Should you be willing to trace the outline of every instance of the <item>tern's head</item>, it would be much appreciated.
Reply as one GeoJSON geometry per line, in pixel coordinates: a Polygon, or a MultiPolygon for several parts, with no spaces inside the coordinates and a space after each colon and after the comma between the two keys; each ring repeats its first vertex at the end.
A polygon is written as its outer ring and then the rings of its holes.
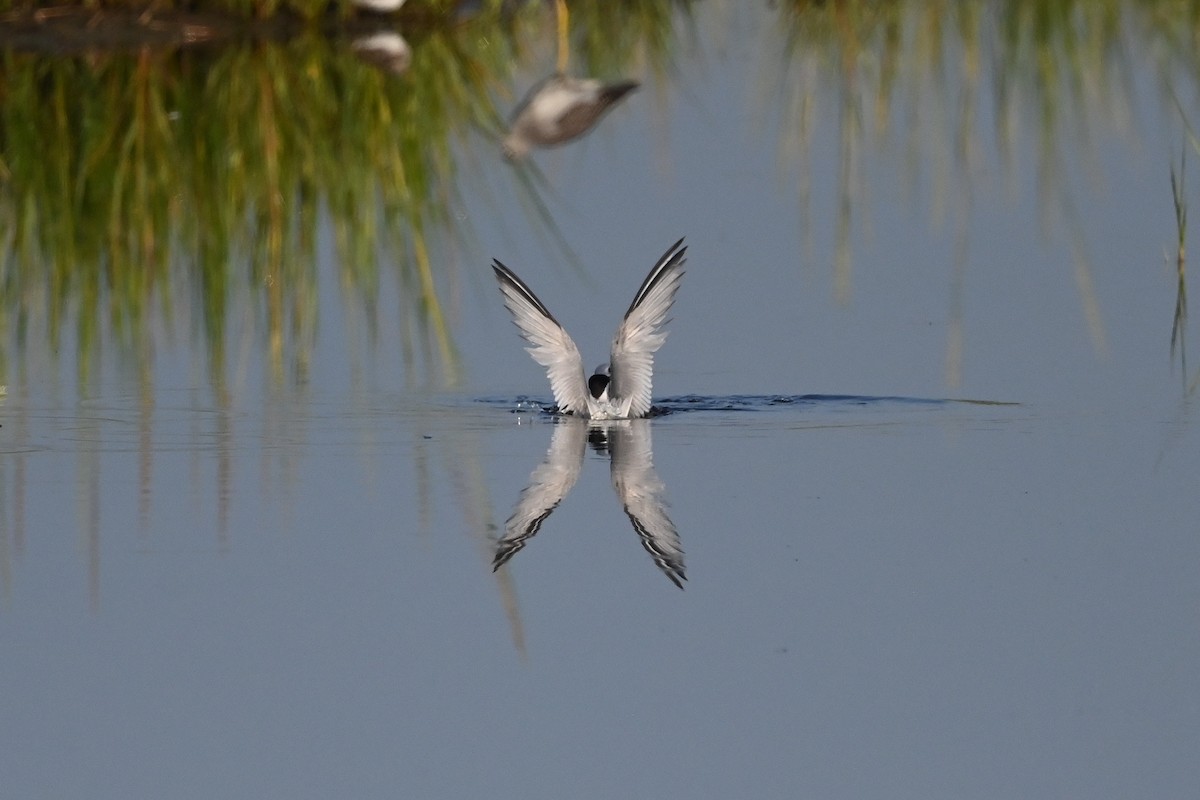
{"type": "Polygon", "coordinates": [[[600,399],[605,392],[610,381],[610,366],[607,361],[597,367],[594,373],[588,380],[588,386],[589,392],[593,398],[600,399]]]}

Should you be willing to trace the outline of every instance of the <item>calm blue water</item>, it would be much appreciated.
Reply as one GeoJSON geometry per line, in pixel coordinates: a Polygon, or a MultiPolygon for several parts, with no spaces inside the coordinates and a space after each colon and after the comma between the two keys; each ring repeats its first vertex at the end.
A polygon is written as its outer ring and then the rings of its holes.
{"type": "MultiPolygon", "coordinates": [[[[1087,152],[1062,154],[1069,218],[1050,210],[1035,127],[1019,128],[1008,163],[981,134],[964,183],[933,191],[945,129],[917,138],[917,174],[893,136],[862,136],[849,277],[835,271],[843,137],[834,88],[821,88],[808,161],[789,157],[774,100],[781,90],[768,11],[705,3],[672,75],[654,78],[579,145],[536,155],[547,203],[580,261],[574,270],[535,220],[467,191],[458,211],[474,231],[441,273],[463,378],[452,387],[402,365],[395,286],[382,288],[379,347],[365,351],[334,280],[324,282],[310,381],[284,389],[271,382],[254,325],[224,394],[212,390],[186,335],[159,338],[151,405],[116,355],[81,392],[69,343],[38,376],[9,385],[0,410],[0,758],[4,797],[811,797],[844,798],[1189,797],[1199,783],[1200,454],[1195,400],[1168,349],[1175,278],[1163,254],[1174,238],[1168,170],[1181,136],[1178,117],[1161,108],[1139,109],[1136,133],[1092,109],[1087,152]],[[491,257],[512,265],[572,332],[588,365],[602,361],[614,327],[653,259],[681,234],[689,238],[689,267],[655,371],[656,414],[625,449],[679,538],[681,569],[663,569],[614,483],[612,439],[559,441],[575,480],[512,559],[493,572],[498,540],[561,430],[542,370],[527,357],[490,278],[491,257]]],[[[462,144],[491,187],[514,180],[492,141],[462,144]]],[[[1144,60],[1134,60],[1135,89],[1155,85],[1144,60]]],[[[834,66],[803,62],[832,85],[834,66]]],[[[531,63],[527,84],[553,64],[531,63]]]]}

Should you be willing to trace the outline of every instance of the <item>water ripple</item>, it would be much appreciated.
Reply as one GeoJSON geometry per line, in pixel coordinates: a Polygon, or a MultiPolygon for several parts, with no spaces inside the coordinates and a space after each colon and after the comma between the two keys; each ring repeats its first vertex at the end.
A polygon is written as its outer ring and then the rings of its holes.
{"type": "MultiPolygon", "coordinates": [[[[802,395],[727,395],[721,396],[685,395],[663,398],[653,405],[648,416],[655,417],[687,412],[765,412],[787,407],[808,407],[830,410],[851,407],[934,407],[955,404],[994,406],[1017,406],[1015,402],[956,398],[937,398],[827,394],[806,394],[802,395]]],[[[487,397],[479,398],[478,402],[507,409],[513,413],[558,415],[558,406],[521,396],[514,398],[487,397]]]]}

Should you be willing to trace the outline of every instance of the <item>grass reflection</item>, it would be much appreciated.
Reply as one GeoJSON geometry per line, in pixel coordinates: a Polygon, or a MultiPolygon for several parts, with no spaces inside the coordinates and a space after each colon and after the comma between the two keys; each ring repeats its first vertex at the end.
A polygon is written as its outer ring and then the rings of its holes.
{"type": "Polygon", "coordinates": [[[1186,166],[1186,147],[1181,154],[1178,173],[1173,163],[1171,168],[1170,179],[1177,234],[1175,265],[1177,281],[1176,292],[1176,301],[1170,339],[1170,347],[1172,360],[1178,350],[1185,395],[1187,391],[1187,369],[1185,336],[1187,315],[1186,263],[1187,204],[1185,192],[1186,166]]]}
{"type": "MultiPolygon", "coordinates": [[[[308,24],[284,40],[237,37],[215,49],[163,49],[57,57],[7,50],[0,53],[0,216],[4,229],[4,331],[0,365],[7,379],[13,356],[26,357],[13,335],[33,335],[58,354],[64,336],[73,336],[80,385],[91,382],[105,331],[130,358],[138,361],[157,320],[171,329],[182,310],[192,309],[211,384],[218,394],[226,379],[232,320],[239,302],[252,308],[274,385],[304,385],[317,329],[317,221],[327,212],[336,251],[339,287],[374,335],[380,284],[389,277],[401,288],[405,367],[440,383],[454,383],[458,361],[439,289],[446,247],[465,234],[452,212],[461,190],[454,145],[472,131],[498,132],[503,124],[491,98],[510,95],[511,77],[544,27],[566,19],[584,68],[622,72],[630,60],[663,51],[672,22],[672,2],[632,3],[621,15],[595,4],[580,4],[570,17],[530,2],[511,12],[491,2],[465,21],[443,14],[453,3],[412,3],[423,26],[404,29],[415,57],[400,78],[373,68],[357,58],[345,28],[308,24]]],[[[515,193],[553,229],[553,223],[527,175],[517,174],[515,193]]],[[[288,3],[288,13],[315,18],[322,3],[288,3]]],[[[255,4],[255,15],[269,15],[282,5],[255,4]]]]}
{"type": "MultiPolygon", "coordinates": [[[[952,321],[947,350],[947,383],[955,385],[961,372],[962,346],[960,308],[969,249],[968,228],[983,148],[993,147],[1006,177],[1015,174],[1018,159],[1032,153],[1044,234],[1065,235],[1072,252],[1072,270],[1094,348],[1103,353],[1106,338],[1080,218],[1072,200],[1074,177],[1096,175],[1091,143],[1094,124],[1103,119],[1105,130],[1128,131],[1138,125],[1133,67],[1149,57],[1159,60],[1158,76],[1165,95],[1195,98],[1200,64],[1194,44],[1200,28],[1200,13],[1190,4],[1112,0],[1011,0],[1001,3],[948,0],[921,3],[817,2],[795,0],[779,4],[780,62],[766,64],[781,119],[781,156],[798,174],[804,227],[811,204],[808,161],[815,127],[823,117],[837,120],[839,183],[835,222],[835,293],[844,302],[852,290],[852,243],[869,204],[869,177],[863,174],[863,156],[900,144],[914,184],[930,183],[934,223],[950,222],[954,226],[958,262],[950,282],[952,321]],[[829,96],[837,106],[832,114],[821,103],[829,96]]],[[[811,231],[805,226],[802,238],[811,242],[811,231]]]]}
{"type": "Polygon", "coordinates": [[[304,382],[316,324],[316,219],[327,208],[338,252],[341,287],[369,306],[380,281],[381,264],[395,264],[410,312],[423,323],[410,329],[427,338],[445,375],[454,374],[454,353],[432,275],[429,236],[448,216],[451,132],[474,118],[486,71],[470,66],[481,54],[469,52],[450,32],[433,32],[409,80],[395,81],[357,61],[348,49],[316,33],[281,44],[249,43],[210,52],[150,52],[83,59],[50,59],[6,53],[0,125],[5,180],[0,205],[9,235],[4,277],[10,333],[42,318],[51,351],[73,322],[80,380],[86,385],[102,327],[135,356],[155,314],[170,324],[180,304],[194,300],[211,369],[224,370],[233,301],[245,294],[263,326],[273,380],[304,382]]]}

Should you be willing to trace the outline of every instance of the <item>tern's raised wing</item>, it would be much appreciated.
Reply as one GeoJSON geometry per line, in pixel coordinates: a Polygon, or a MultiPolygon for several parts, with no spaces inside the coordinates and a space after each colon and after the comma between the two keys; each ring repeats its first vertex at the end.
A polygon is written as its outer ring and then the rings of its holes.
{"type": "Polygon", "coordinates": [[[611,456],[611,476],[614,489],[643,545],[661,571],[677,586],[682,589],[682,581],[686,579],[682,545],[674,524],[666,514],[665,487],[653,467],[650,422],[638,419],[608,424],[609,444],[611,456]]]}
{"type": "Polygon", "coordinates": [[[558,408],[563,413],[587,414],[588,408],[588,392],[580,353],[572,339],[536,296],[514,273],[498,260],[494,260],[493,267],[505,303],[522,335],[531,345],[527,350],[537,363],[545,367],[558,408]]]}
{"type": "Polygon", "coordinates": [[[630,403],[626,416],[633,418],[642,417],[650,410],[654,353],[658,350],[666,339],[667,333],[662,330],[679,287],[685,261],[686,248],[681,238],[659,260],[644,280],[615,335],[611,352],[611,383],[608,396],[630,403]]]}
{"type": "Polygon", "coordinates": [[[529,483],[521,493],[516,507],[505,525],[505,533],[497,542],[492,570],[497,569],[524,547],[528,540],[538,533],[541,526],[575,484],[579,476],[586,447],[588,427],[583,420],[564,418],[556,422],[545,461],[531,473],[529,483]]]}

